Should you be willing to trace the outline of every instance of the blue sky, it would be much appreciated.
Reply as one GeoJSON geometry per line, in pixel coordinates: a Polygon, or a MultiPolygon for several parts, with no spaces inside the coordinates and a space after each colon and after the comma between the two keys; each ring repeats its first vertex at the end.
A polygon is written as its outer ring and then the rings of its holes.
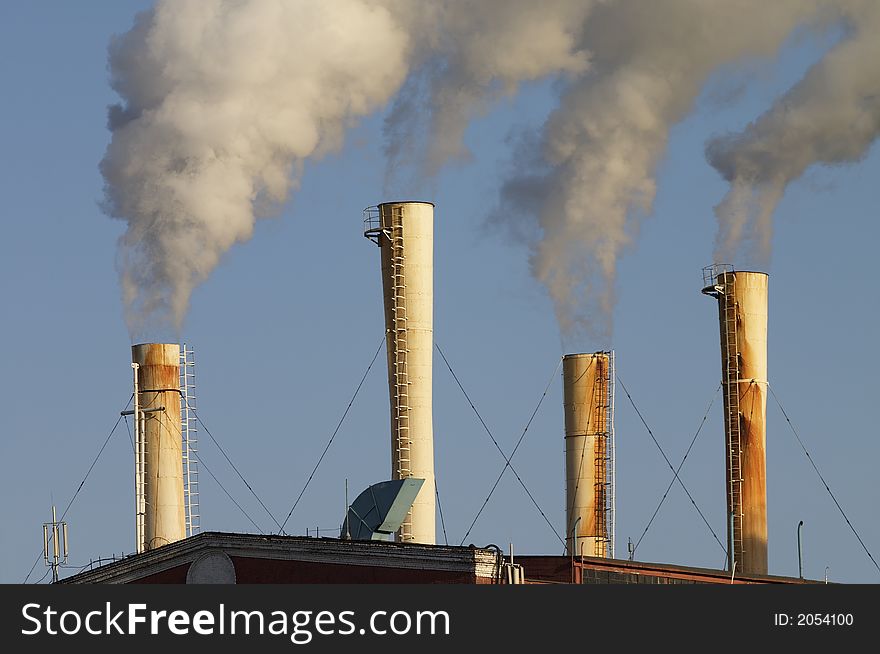
{"type": "MultiPolygon", "coordinates": [[[[145,2],[37,3],[0,5],[0,192],[4,229],[0,244],[0,287],[4,301],[0,331],[5,348],[0,387],[6,401],[0,440],[0,582],[21,582],[41,549],[41,529],[53,501],[62,509],[69,502],[131,393],[130,347],[114,262],[122,225],[101,213],[102,180],[97,167],[107,144],[106,107],[117,100],[107,81],[106,48],[110,35],[126,31],[145,2]]],[[[343,151],[308,164],[300,188],[275,218],[259,221],[252,241],[234,247],[208,281],[195,291],[182,338],[196,347],[199,415],[279,521],[284,519],[324,447],[384,333],[378,250],[361,236],[361,210],[383,198],[382,112],[352,128],[343,151]]],[[[875,146],[859,165],[812,169],[791,187],[777,209],[770,276],[769,371],[771,384],[841,505],[876,559],[880,553],[880,530],[876,518],[880,442],[872,410],[879,392],[880,355],[874,343],[880,308],[873,280],[878,227],[880,157],[875,146]]],[[[613,339],[619,374],[669,457],[678,463],[712,399],[721,374],[715,305],[699,293],[702,266],[711,263],[715,225],[712,209],[727,188],[703,156],[704,143],[713,134],[742,128],[797,80],[828,44],[815,40],[789,42],[778,58],[713,78],[691,115],[674,128],[660,169],[655,208],[619,265],[613,339]],[[717,98],[736,87],[742,92],[723,105],[717,98]]],[[[435,337],[494,435],[508,452],[519,437],[564,351],[547,291],[530,276],[526,249],[485,225],[510,158],[509,134],[519,126],[540,124],[555,100],[552,83],[534,83],[474,122],[466,136],[473,160],[445,168],[437,178],[408,195],[435,203],[435,337]]],[[[878,582],[880,576],[821,484],[772,399],[768,406],[768,493],[770,573],[797,575],[797,522],[804,520],[804,574],[844,582],[878,582]]],[[[343,512],[345,478],[352,493],[390,476],[387,394],[383,357],[379,357],[319,471],[287,526],[291,534],[338,525],[343,512]]],[[[504,463],[439,357],[434,357],[436,474],[449,543],[459,543],[504,463]]],[[[133,550],[132,451],[124,425],[119,426],[69,511],[71,564],[133,550]]],[[[672,474],[619,387],[617,409],[617,556],[625,559],[627,538],[638,540],[672,474]]],[[[564,528],[564,484],[561,377],[558,373],[512,464],[558,531],[564,528]]],[[[718,568],[724,554],[681,490],[675,486],[635,555],[637,559],[718,568]]],[[[509,472],[465,543],[513,545],[517,552],[559,554],[562,546],[509,472]]],[[[680,474],[719,537],[724,540],[724,462],[719,399],[680,474]]],[[[207,474],[201,474],[202,529],[253,532],[253,527],[207,474]]],[[[274,525],[202,431],[200,455],[263,531],[274,525]]],[[[40,561],[31,581],[45,573],[40,561]]]]}

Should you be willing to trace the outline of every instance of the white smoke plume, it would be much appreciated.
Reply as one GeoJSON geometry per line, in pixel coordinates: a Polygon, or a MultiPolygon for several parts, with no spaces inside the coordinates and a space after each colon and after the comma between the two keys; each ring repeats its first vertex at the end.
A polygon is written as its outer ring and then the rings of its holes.
{"type": "MultiPolygon", "coordinates": [[[[877,60],[877,3],[872,0],[663,0],[448,0],[428,3],[410,0],[161,0],[154,9],[139,16],[132,31],[114,40],[110,49],[111,80],[123,101],[109,112],[112,140],[102,163],[107,212],[128,222],[119,257],[129,325],[133,333],[163,320],[180,327],[191,293],[233,244],[250,238],[256,218],[286,199],[305,160],[339,147],[354,120],[390,105],[385,127],[390,170],[407,163],[428,177],[447,163],[468,158],[463,136],[470,121],[527,81],[553,78],[562,90],[558,105],[543,126],[525,135],[515,153],[514,169],[503,182],[495,221],[525,227],[534,276],[548,287],[563,332],[586,331],[608,340],[617,261],[636,236],[640,221],[652,211],[656,172],[673,125],[688,115],[708,78],[719,69],[741,60],[773,56],[795,29],[847,21],[853,34],[832,51],[781,103],[740,135],[718,140],[708,147],[710,160],[732,182],[731,207],[758,187],[761,201],[772,200],[812,162],[857,160],[876,134],[877,76],[869,69],[877,60]],[[857,134],[844,133],[846,123],[858,125],[857,134]]],[[[734,241],[739,238],[735,218],[724,222],[734,241]]]]}
{"type": "Polygon", "coordinates": [[[306,158],[340,147],[345,129],[357,118],[383,107],[406,78],[411,38],[383,4],[364,0],[317,2],[306,0],[160,0],[153,9],[138,16],[133,30],[111,42],[109,63],[112,85],[124,102],[110,109],[109,124],[113,137],[100,167],[105,179],[105,211],[127,222],[119,257],[127,321],[133,336],[157,326],[180,328],[193,288],[205,279],[231,245],[251,238],[255,218],[286,199],[306,158]]]}
{"type": "Polygon", "coordinates": [[[465,161],[469,156],[463,142],[465,130],[472,119],[490,109],[493,100],[514,94],[521,83],[559,74],[576,75],[584,73],[589,67],[588,54],[580,42],[581,31],[594,3],[590,0],[545,0],[539,3],[532,0],[454,0],[434,5],[429,24],[422,23],[418,30],[430,38],[430,48],[422,52],[422,59],[414,63],[415,72],[396,100],[386,122],[389,173],[408,163],[415,164],[421,177],[431,177],[451,160],[465,161]],[[423,130],[430,135],[422,157],[415,156],[423,130]]]}
{"type": "Polygon", "coordinates": [[[655,175],[672,126],[687,116],[709,77],[721,67],[742,60],[773,56],[797,27],[824,24],[831,20],[832,0],[734,0],[714,3],[701,0],[669,0],[648,3],[638,0],[574,1],[559,0],[551,3],[516,2],[446,3],[446,10],[433,16],[442,33],[416,77],[405,86],[386,122],[390,168],[412,159],[412,145],[423,129],[428,132],[422,158],[414,163],[428,176],[447,162],[468,157],[462,142],[466,125],[501,95],[514,92],[521,82],[552,76],[561,78],[563,91],[556,109],[539,129],[524,135],[517,147],[492,222],[510,227],[529,244],[532,274],[549,289],[563,335],[609,341],[617,260],[637,235],[640,222],[651,213],[655,191],[655,175]]]}
{"type": "Polygon", "coordinates": [[[707,146],[707,159],[731,185],[730,192],[715,209],[719,225],[715,261],[730,261],[740,258],[751,264],[767,265],[770,255],[773,213],[787,186],[814,164],[841,164],[857,162],[864,157],[880,132],[880,2],[842,2],[840,13],[846,32],[842,40],[766,112],[740,132],[712,139],[707,146]]]}
{"type": "Polygon", "coordinates": [[[715,2],[680,0],[647,3],[634,0],[623,0],[595,6],[584,27],[582,46],[590,52],[591,70],[566,87],[558,106],[537,134],[531,135],[512,175],[505,182],[496,222],[525,209],[530,212],[540,235],[532,244],[531,265],[534,275],[548,287],[563,334],[573,339],[586,337],[609,344],[617,260],[637,235],[640,222],[651,213],[655,192],[655,173],[667,144],[670,128],[688,115],[709,76],[721,66],[743,59],[773,55],[797,25],[816,17],[820,4],[800,0],[715,2]],[[520,160],[539,162],[539,166],[523,169],[520,160]]]}

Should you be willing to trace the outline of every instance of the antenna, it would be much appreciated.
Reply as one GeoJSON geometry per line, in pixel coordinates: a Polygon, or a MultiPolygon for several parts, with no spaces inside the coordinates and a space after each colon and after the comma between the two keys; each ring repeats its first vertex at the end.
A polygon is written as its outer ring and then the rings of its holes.
{"type": "Polygon", "coordinates": [[[55,584],[58,580],[58,569],[59,565],[66,565],[68,561],[68,534],[66,522],[58,522],[56,516],[56,508],[53,503],[52,510],[52,522],[43,524],[44,561],[46,566],[50,567],[52,571],[52,580],[55,584]],[[50,557],[50,545],[52,550],[50,557]]]}
{"type": "Polygon", "coordinates": [[[343,525],[343,532],[341,537],[346,540],[351,539],[351,535],[348,517],[348,513],[350,506],[348,500],[348,480],[346,477],[345,482],[345,517],[343,525]]]}

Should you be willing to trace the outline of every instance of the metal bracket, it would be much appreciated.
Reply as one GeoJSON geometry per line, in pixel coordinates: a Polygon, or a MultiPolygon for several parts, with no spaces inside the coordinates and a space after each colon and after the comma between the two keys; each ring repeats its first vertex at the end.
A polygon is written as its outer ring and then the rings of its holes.
{"type": "MultiPolygon", "coordinates": [[[[166,408],[164,406],[160,407],[144,409],[140,409],[138,412],[140,413],[165,412],[166,408]]],[[[133,410],[127,410],[120,413],[123,416],[134,415],[135,411],[133,410]]]]}

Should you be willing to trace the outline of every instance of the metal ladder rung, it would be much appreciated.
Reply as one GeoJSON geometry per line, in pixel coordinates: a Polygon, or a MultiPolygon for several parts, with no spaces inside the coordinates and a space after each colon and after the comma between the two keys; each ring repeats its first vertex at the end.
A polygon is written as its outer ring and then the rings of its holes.
{"type": "MultiPolygon", "coordinates": [[[[397,460],[396,472],[399,478],[406,478],[411,476],[409,425],[408,379],[408,355],[409,351],[407,341],[406,278],[404,246],[405,241],[402,211],[392,211],[389,216],[390,223],[387,229],[390,249],[389,260],[391,265],[390,314],[393,322],[388,331],[391,335],[392,352],[391,377],[394,386],[393,417],[395,431],[397,460]]],[[[403,521],[399,532],[401,540],[411,541],[411,511],[403,521]]]]}

